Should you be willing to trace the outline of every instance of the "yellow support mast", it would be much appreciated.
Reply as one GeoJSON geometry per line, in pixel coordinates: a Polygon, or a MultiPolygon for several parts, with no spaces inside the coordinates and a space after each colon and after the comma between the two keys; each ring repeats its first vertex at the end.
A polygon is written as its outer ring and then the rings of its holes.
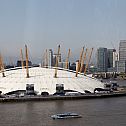
{"type": "Polygon", "coordinates": [[[84,54],[84,56],[82,60],[81,65],[80,71],[81,73],[83,69],[83,65],[86,58],[87,51],[88,49],[86,47],[86,50],[84,54]]]}
{"type": "Polygon", "coordinates": [[[93,48],[92,48],[90,53],[89,58],[86,64],[84,72],[84,75],[86,75],[86,73],[88,66],[90,62],[91,56],[92,56],[93,48]]]}
{"type": "Polygon", "coordinates": [[[0,55],[0,72],[2,67],[1,60],[1,53],[0,55]]]}
{"type": "Polygon", "coordinates": [[[29,78],[29,74],[28,63],[28,52],[27,45],[25,45],[25,49],[26,59],[26,72],[27,76],[25,77],[29,78]]]}
{"type": "Polygon", "coordinates": [[[23,70],[24,68],[24,62],[22,49],[20,49],[21,62],[22,68],[23,70]]]}
{"type": "Polygon", "coordinates": [[[58,52],[56,58],[56,62],[55,69],[55,73],[54,77],[57,78],[57,75],[58,63],[60,51],[60,44],[58,47],[58,52]]]}
{"type": "Polygon", "coordinates": [[[69,48],[68,55],[66,60],[66,64],[65,68],[68,69],[68,64],[71,51],[69,48]]]}
{"type": "Polygon", "coordinates": [[[0,55],[0,69],[2,73],[2,76],[5,77],[4,68],[3,59],[1,53],[0,55]]]}
{"type": "Polygon", "coordinates": [[[84,50],[84,48],[83,46],[81,53],[80,54],[80,58],[78,62],[78,67],[77,65],[76,73],[75,77],[77,77],[78,73],[80,70],[81,63],[84,50]]]}

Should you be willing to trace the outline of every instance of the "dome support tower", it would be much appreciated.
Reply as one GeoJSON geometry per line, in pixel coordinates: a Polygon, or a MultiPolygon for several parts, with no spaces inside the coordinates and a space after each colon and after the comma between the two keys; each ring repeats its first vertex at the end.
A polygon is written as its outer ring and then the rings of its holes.
{"type": "Polygon", "coordinates": [[[60,49],[60,44],[58,47],[58,53],[56,57],[56,64],[55,69],[55,73],[54,77],[57,78],[57,74],[58,64],[59,57],[60,49]]]}
{"type": "Polygon", "coordinates": [[[28,63],[28,52],[27,45],[25,45],[25,49],[26,57],[26,72],[27,76],[25,77],[29,78],[29,74],[28,63]]]}

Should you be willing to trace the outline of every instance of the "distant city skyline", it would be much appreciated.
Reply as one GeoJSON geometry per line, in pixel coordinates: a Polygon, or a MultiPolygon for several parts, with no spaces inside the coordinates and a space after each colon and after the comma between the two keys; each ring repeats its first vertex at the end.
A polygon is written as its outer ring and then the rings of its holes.
{"type": "Polygon", "coordinates": [[[60,43],[61,47],[61,51],[64,57],[67,57],[68,49],[71,48],[72,53],[71,57],[75,60],[75,59],[79,58],[81,48],[85,45],[86,47],[90,48],[94,47],[95,52],[99,47],[114,48],[118,50],[120,40],[126,40],[126,24],[125,26],[126,19],[125,14],[126,10],[125,5],[126,7],[126,0],[0,0],[0,51],[4,57],[5,60],[12,60],[20,58],[20,48],[24,48],[24,45],[27,44],[30,52],[30,59],[35,61],[40,62],[42,58],[42,55],[46,49],[52,49],[57,52],[57,47],[60,43]]]}

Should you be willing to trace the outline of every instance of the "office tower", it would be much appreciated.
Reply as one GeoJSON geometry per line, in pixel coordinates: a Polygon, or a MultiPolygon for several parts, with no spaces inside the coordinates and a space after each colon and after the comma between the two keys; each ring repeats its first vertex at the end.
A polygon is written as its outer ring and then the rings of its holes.
{"type": "Polygon", "coordinates": [[[109,49],[107,50],[108,56],[108,72],[115,72],[116,70],[115,65],[116,60],[117,62],[117,57],[116,50],[114,49],[109,49]]]}
{"type": "Polygon", "coordinates": [[[53,53],[52,49],[49,49],[48,58],[48,65],[49,67],[53,66],[53,53]]]}
{"type": "Polygon", "coordinates": [[[120,40],[119,47],[119,61],[117,67],[118,65],[117,71],[120,72],[126,72],[126,40],[120,40]]]}
{"type": "Polygon", "coordinates": [[[115,68],[116,67],[116,63],[119,59],[118,58],[119,54],[117,53],[115,49],[114,48],[113,57],[113,67],[115,68]]]}
{"type": "Polygon", "coordinates": [[[108,60],[107,48],[100,48],[98,49],[97,50],[97,64],[98,72],[107,72],[108,60]]]}
{"type": "Polygon", "coordinates": [[[58,63],[61,62],[61,54],[57,55],[59,54],[53,54],[53,66],[55,66],[56,62],[56,56],[58,59],[58,63]]]}
{"type": "Polygon", "coordinates": [[[119,61],[126,61],[126,40],[121,40],[119,46],[119,61]]]}
{"type": "Polygon", "coordinates": [[[108,68],[113,68],[115,65],[116,56],[115,58],[116,55],[115,54],[116,50],[114,49],[108,49],[108,53],[107,51],[108,55],[108,68]]]}

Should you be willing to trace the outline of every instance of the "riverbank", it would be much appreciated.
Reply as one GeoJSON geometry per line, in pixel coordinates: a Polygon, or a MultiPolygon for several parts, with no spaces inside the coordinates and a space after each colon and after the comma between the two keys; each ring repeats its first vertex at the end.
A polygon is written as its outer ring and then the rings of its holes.
{"type": "Polygon", "coordinates": [[[19,97],[15,97],[11,98],[11,97],[0,98],[0,103],[7,102],[20,102],[35,101],[44,101],[59,100],[70,100],[85,99],[91,99],[102,98],[106,98],[117,97],[126,96],[126,91],[122,91],[118,92],[109,93],[95,94],[88,94],[76,96],[46,96],[48,97],[40,96],[29,96],[19,97]]]}

